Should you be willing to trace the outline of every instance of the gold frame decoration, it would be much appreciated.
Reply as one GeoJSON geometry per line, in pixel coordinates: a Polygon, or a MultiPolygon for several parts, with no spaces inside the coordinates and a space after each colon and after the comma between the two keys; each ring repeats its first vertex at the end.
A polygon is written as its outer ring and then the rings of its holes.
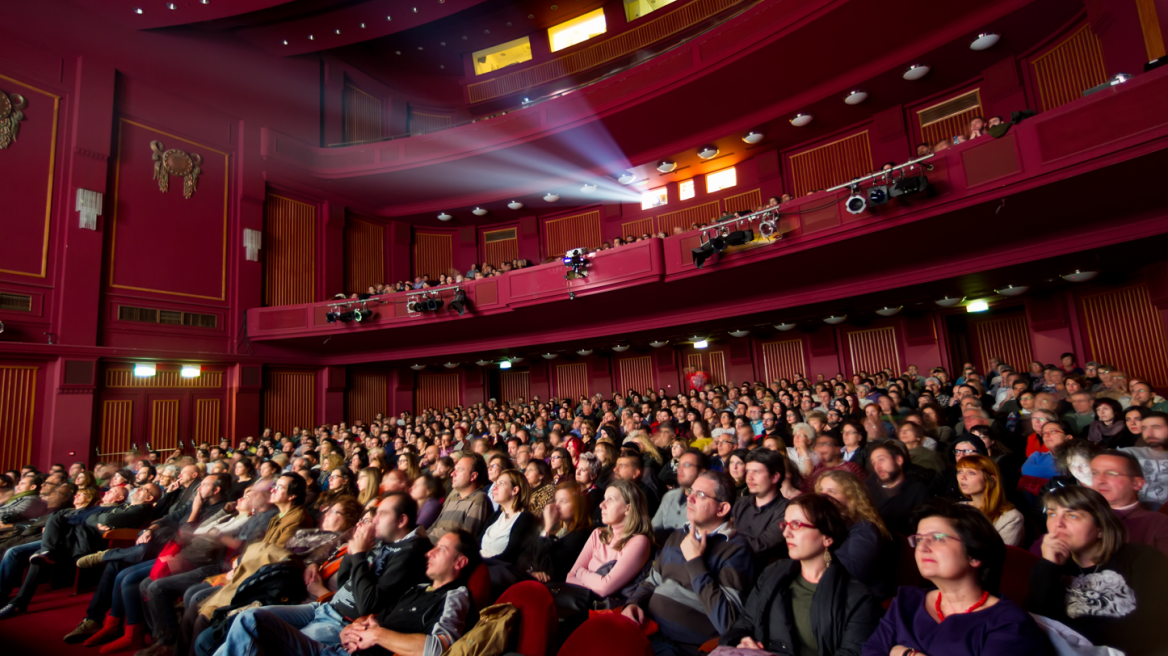
{"type": "Polygon", "coordinates": [[[24,118],[23,109],[27,107],[27,100],[19,94],[7,94],[0,90],[0,149],[6,149],[11,144],[16,142],[21,122],[24,118]]]}
{"type": "Polygon", "coordinates": [[[198,177],[201,173],[202,156],[193,153],[189,154],[179,149],[166,149],[162,142],[156,140],[151,142],[152,156],[154,163],[154,178],[158,181],[161,192],[166,193],[169,188],[169,176],[174,175],[184,178],[183,194],[185,199],[190,199],[197,188],[198,177]]]}

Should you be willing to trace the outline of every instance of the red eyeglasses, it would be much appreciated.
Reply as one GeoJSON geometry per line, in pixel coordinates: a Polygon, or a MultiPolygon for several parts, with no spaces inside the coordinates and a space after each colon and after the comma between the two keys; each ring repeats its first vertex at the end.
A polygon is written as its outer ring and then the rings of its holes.
{"type": "Polygon", "coordinates": [[[816,528],[814,525],[796,520],[787,522],[789,521],[782,520],[778,524],[781,530],[785,531],[789,526],[792,530],[797,531],[806,528],[816,528]]]}

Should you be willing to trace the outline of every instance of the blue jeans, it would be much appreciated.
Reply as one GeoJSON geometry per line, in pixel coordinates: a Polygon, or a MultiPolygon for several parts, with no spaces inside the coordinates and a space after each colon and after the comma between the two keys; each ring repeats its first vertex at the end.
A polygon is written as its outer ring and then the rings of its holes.
{"type": "Polygon", "coordinates": [[[234,618],[223,645],[215,652],[214,656],[254,656],[257,652],[257,646],[262,643],[267,653],[286,653],[301,656],[349,656],[340,644],[340,633],[348,623],[338,614],[330,604],[310,603],[305,605],[287,606],[271,606],[243,611],[234,618]]]}
{"type": "Polygon", "coordinates": [[[0,561],[0,598],[7,599],[10,595],[12,590],[21,586],[23,573],[29,564],[29,558],[40,550],[41,541],[36,541],[9,548],[0,561]]]}
{"type": "Polygon", "coordinates": [[[685,653],[677,647],[671,642],[661,637],[660,631],[649,638],[651,646],[654,656],[685,656],[685,653]]]}
{"type": "Polygon", "coordinates": [[[139,588],[140,583],[149,576],[156,560],[149,560],[127,568],[119,572],[114,582],[111,607],[108,614],[112,617],[124,618],[126,625],[138,625],[144,621],[143,612],[143,605],[139,588]]]}

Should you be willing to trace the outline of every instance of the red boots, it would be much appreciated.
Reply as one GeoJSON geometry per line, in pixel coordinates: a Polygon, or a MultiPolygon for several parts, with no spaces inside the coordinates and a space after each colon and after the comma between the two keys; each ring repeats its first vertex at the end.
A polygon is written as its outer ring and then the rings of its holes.
{"type": "Polygon", "coordinates": [[[121,618],[112,617],[107,614],[103,621],[103,626],[97,632],[86,639],[82,644],[86,647],[91,647],[103,644],[115,639],[122,633],[121,626],[121,618]]]}
{"type": "Polygon", "coordinates": [[[101,648],[99,653],[103,655],[126,651],[136,651],[142,649],[145,645],[145,624],[137,624],[135,625],[126,625],[123,637],[107,644],[101,648]]]}

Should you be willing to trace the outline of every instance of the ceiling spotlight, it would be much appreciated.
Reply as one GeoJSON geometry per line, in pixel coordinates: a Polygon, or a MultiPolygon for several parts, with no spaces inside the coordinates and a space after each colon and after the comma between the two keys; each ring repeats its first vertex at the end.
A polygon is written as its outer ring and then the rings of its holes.
{"type": "Polygon", "coordinates": [[[755,131],[750,131],[742,138],[745,143],[752,145],[756,144],[763,140],[765,135],[763,133],[755,131]]]}
{"type": "Polygon", "coordinates": [[[341,34],[341,30],[339,29],[335,29],[335,34],[339,35],[341,34]]]}
{"type": "Polygon", "coordinates": [[[314,40],[314,35],[311,34],[307,36],[309,40],[314,40]]]}
{"type": "Polygon", "coordinates": [[[630,346],[626,344],[619,344],[612,347],[612,350],[616,352],[624,352],[628,350],[630,346]]]}
{"type": "Polygon", "coordinates": [[[549,191],[543,198],[546,202],[555,202],[559,200],[560,196],[549,191]]]}
{"type": "Polygon", "coordinates": [[[697,153],[700,158],[704,160],[708,160],[713,158],[717,156],[720,151],[716,146],[709,145],[704,147],[697,153]]]}
{"type": "Polygon", "coordinates": [[[150,377],[156,375],[156,366],[153,364],[136,364],[134,367],[134,376],[141,377],[150,377]]]}
{"type": "Polygon", "coordinates": [[[1064,280],[1071,282],[1085,282],[1093,279],[1100,273],[1097,271],[1083,271],[1076,269],[1075,271],[1061,276],[1064,280]]]}
{"type": "Polygon", "coordinates": [[[282,41],[283,45],[287,46],[290,43],[286,40],[284,40],[282,41]]]}
{"type": "Polygon", "coordinates": [[[485,216],[489,211],[480,207],[476,207],[472,212],[475,216],[485,216]]]}
{"type": "Polygon", "coordinates": [[[707,340],[698,340],[700,341],[695,341],[693,345],[695,349],[703,349],[707,348],[709,344],[707,340]]]}
{"type": "Polygon", "coordinates": [[[1018,286],[1010,285],[1002,289],[994,290],[1001,295],[1011,297],[1018,296],[1025,293],[1030,288],[1027,286],[1018,286]]]}
{"type": "Polygon", "coordinates": [[[986,312],[989,308],[989,303],[985,300],[976,300],[971,302],[966,306],[967,312],[971,313],[986,312]]]}
{"type": "Polygon", "coordinates": [[[511,361],[505,359],[499,363],[500,370],[501,369],[509,369],[513,366],[512,365],[511,361]]]}
{"type": "Polygon", "coordinates": [[[454,217],[446,212],[442,212],[436,217],[442,221],[449,221],[454,217]]]}
{"type": "Polygon", "coordinates": [[[593,353],[593,349],[580,349],[576,351],[576,353],[581,356],[587,356],[592,354],[593,353]]]}
{"type": "Polygon", "coordinates": [[[983,51],[993,46],[999,41],[1000,37],[998,34],[991,32],[983,32],[985,33],[980,33],[970,45],[970,49],[976,51],[983,51]]]}
{"type": "Polygon", "coordinates": [[[729,332],[728,334],[733,337],[738,338],[744,337],[749,335],[750,331],[746,329],[740,329],[734,330],[729,332]]]}
{"type": "Polygon", "coordinates": [[[425,369],[426,365],[420,364],[415,364],[410,366],[411,369],[415,371],[420,371],[425,369]]]}
{"type": "Polygon", "coordinates": [[[479,360],[475,362],[475,364],[481,367],[490,364],[490,360],[479,360]]]}
{"type": "Polygon", "coordinates": [[[853,90],[844,98],[844,102],[849,105],[857,105],[862,103],[868,99],[869,95],[866,91],[857,90],[853,90]]]}
{"type": "Polygon", "coordinates": [[[141,8],[135,8],[133,12],[139,15],[140,15],[144,13],[144,10],[141,8]]]}
{"type": "Polygon", "coordinates": [[[665,346],[669,343],[668,340],[654,340],[649,343],[650,346],[654,348],[660,348],[665,346]]]}
{"type": "Polygon", "coordinates": [[[790,123],[796,127],[803,127],[811,123],[813,119],[813,115],[801,113],[790,119],[790,123]]]}
{"type": "Polygon", "coordinates": [[[946,296],[946,297],[936,300],[935,303],[937,305],[944,308],[952,307],[964,301],[966,297],[961,297],[957,298],[951,297],[946,296]]]}
{"type": "Polygon", "coordinates": [[[665,174],[669,173],[673,171],[677,168],[677,163],[671,161],[666,160],[659,162],[656,168],[660,173],[665,174]]]}
{"type": "Polygon", "coordinates": [[[824,322],[831,325],[837,325],[843,322],[847,319],[847,315],[832,315],[828,317],[823,319],[824,322]]]}
{"type": "Polygon", "coordinates": [[[581,193],[589,194],[595,192],[597,188],[597,184],[584,184],[581,188],[581,193]]]}
{"type": "Polygon", "coordinates": [[[915,81],[921,79],[929,73],[931,69],[929,66],[922,64],[913,64],[902,75],[903,79],[910,81],[915,81]]]}
{"type": "Polygon", "coordinates": [[[858,185],[853,185],[850,189],[852,193],[846,201],[845,207],[848,212],[855,215],[860,214],[867,208],[867,199],[860,191],[858,185]]]}
{"type": "Polygon", "coordinates": [[[182,365],[180,372],[181,377],[186,378],[198,378],[201,374],[201,365],[182,365]]]}
{"type": "Polygon", "coordinates": [[[790,331],[797,327],[797,324],[793,323],[781,323],[779,324],[774,324],[773,327],[777,330],[784,332],[790,331]]]}
{"type": "Polygon", "coordinates": [[[541,354],[544,359],[548,360],[552,360],[557,358],[559,354],[555,353],[545,353],[541,354]]]}
{"type": "Polygon", "coordinates": [[[513,210],[518,210],[523,208],[523,203],[513,200],[506,206],[513,210]]]}
{"type": "Polygon", "coordinates": [[[618,178],[618,182],[625,185],[630,184],[636,180],[636,175],[633,171],[629,170],[618,178]]]}
{"type": "Polygon", "coordinates": [[[170,10],[175,10],[178,8],[176,4],[172,2],[168,3],[167,3],[166,7],[170,10]]]}
{"type": "Polygon", "coordinates": [[[885,306],[881,308],[874,311],[879,315],[887,317],[893,316],[901,311],[903,306],[897,306],[893,307],[885,306]]]}
{"type": "Polygon", "coordinates": [[[448,362],[443,364],[444,367],[448,369],[452,369],[458,367],[460,363],[456,362],[448,362]]]}
{"type": "Polygon", "coordinates": [[[366,27],[366,23],[363,22],[359,24],[359,26],[360,28],[365,29],[366,27]]]}

